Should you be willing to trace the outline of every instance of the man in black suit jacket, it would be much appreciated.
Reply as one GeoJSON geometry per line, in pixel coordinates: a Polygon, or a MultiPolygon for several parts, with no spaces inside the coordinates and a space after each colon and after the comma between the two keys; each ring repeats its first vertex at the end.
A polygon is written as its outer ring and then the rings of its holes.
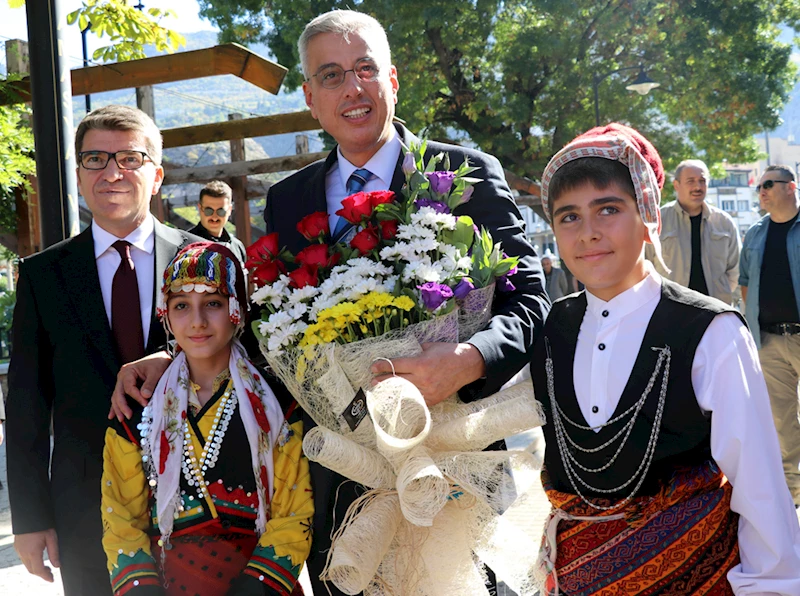
{"type": "MultiPolygon", "coordinates": [[[[331,230],[335,229],[337,217],[333,215],[346,195],[346,181],[356,168],[366,168],[371,173],[363,190],[390,189],[398,193],[403,185],[401,141],[405,147],[419,140],[401,125],[392,123],[399,84],[384,30],[378,22],[366,15],[351,11],[331,11],[308,23],[298,45],[306,81],[303,85],[307,104],[324,130],[332,135],[339,145],[325,160],[312,164],[270,188],[264,216],[268,232],[278,232],[280,244],[295,253],[309,244],[294,227],[301,218],[319,210],[331,214],[331,230]]],[[[456,214],[470,215],[478,226],[485,226],[507,254],[520,257],[518,272],[512,279],[516,291],[496,294],[491,323],[463,344],[426,343],[422,356],[393,360],[395,371],[415,383],[431,405],[458,391],[462,401],[472,401],[494,393],[529,361],[534,340],[549,309],[539,259],[525,237],[524,226],[497,159],[481,152],[436,142],[428,142],[426,160],[437,153],[448,152],[452,170],[468,158],[470,165],[480,168],[470,176],[482,179],[469,202],[457,208],[456,214]]],[[[315,594],[342,594],[331,584],[324,585],[317,579],[325,563],[334,517],[339,523],[359,489],[336,474],[312,462],[311,470],[315,501],[314,540],[308,566],[315,594]]],[[[372,367],[379,379],[390,372],[389,363],[377,363],[372,367]]]]}
{"type": "Polygon", "coordinates": [[[90,112],[76,132],[76,151],[79,156],[78,179],[81,193],[93,214],[93,223],[84,232],[21,261],[13,326],[13,345],[8,381],[8,477],[15,547],[29,572],[53,582],[52,571],[42,562],[45,549],[53,565],[60,566],[66,596],[94,596],[112,593],[101,543],[100,488],[103,446],[110,397],[127,351],[150,353],[165,346],[165,332],[154,316],[156,288],[165,268],[180,248],[196,238],[161,224],[149,214],[150,197],[159,190],[163,178],[161,134],[153,121],[139,109],[112,105],[90,112]],[[127,314],[141,332],[136,341],[111,329],[112,307],[118,312],[117,269],[123,269],[122,253],[111,245],[126,239],[139,293],[127,292],[133,306],[127,314]],[[52,457],[50,450],[51,417],[54,435],[52,457]]]}

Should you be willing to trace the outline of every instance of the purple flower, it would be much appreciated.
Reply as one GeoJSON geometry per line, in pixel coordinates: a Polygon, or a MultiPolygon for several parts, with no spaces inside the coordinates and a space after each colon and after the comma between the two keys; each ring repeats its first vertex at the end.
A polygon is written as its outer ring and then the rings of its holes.
{"type": "Polygon", "coordinates": [[[504,292],[513,292],[516,288],[512,282],[506,276],[502,276],[498,278],[497,277],[496,282],[498,290],[504,292]]]}
{"type": "Polygon", "coordinates": [[[457,285],[454,290],[454,294],[455,298],[459,300],[463,300],[471,291],[475,289],[475,286],[471,278],[465,276],[457,285]]]}
{"type": "Polygon", "coordinates": [[[470,186],[468,186],[464,191],[461,198],[460,204],[464,204],[470,200],[474,191],[474,187],[470,186]]]}
{"type": "Polygon", "coordinates": [[[455,177],[455,172],[449,171],[437,171],[431,172],[424,174],[429,179],[432,191],[439,194],[446,194],[451,189],[453,181],[455,177]]]}
{"type": "Polygon", "coordinates": [[[450,209],[446,204],[442,202],[429,199],[422,198],[417,200],[413,203],[417,209],[421,209],[423,207],[429,207],[433,209],[436,213],[450,213],[450,209]]]}
{"type": "Polygon", "coordinates": [[[440,306],[454,295],[452,289],[446,285],[435,282],[427,282],[416,287],[420,290],[423,303],[428,310],[433,311],[440,307],[440,306]]]}
{"type": "MultiPolygon", "coordinates": [[[[510,269],[505,275],[505,276],[509,277],[516,274],[518,271],[518,266],[516,265],[510,269]]],[[[503,252],[503,258],[505,259],[510,257],[507,253],[503,252]]]]}
{"type": "Polygon", "coordinates": [[[409,152],[405,154],[405,156],[401,168],[403,172],[406,176],[410,176],[412,174],[416,171],[416,162],[413,153],[409,152]]]}

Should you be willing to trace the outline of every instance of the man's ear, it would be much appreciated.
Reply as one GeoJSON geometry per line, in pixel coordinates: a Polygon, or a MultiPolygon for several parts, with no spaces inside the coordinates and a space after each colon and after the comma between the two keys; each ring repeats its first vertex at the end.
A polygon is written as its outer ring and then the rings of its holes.
{"type": "Polygon", "coordinates": [[[302,85],[306,106],[310,109],[313,118],[318,119],[314,104],[313,93],[311,87],[311,83],[308,81],[304,81],[302,85]]]}
{"type": "Polygon", "coordinates": [[[680,184],[678,180],[676,179],[675,178],[672,182],[674,188],[676,192],[678,191],[680,184]]]}

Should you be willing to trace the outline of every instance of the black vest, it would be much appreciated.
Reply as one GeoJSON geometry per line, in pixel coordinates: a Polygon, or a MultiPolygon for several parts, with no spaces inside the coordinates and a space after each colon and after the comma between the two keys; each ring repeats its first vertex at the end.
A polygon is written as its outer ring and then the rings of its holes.
{"type": "MultiPolygon", "coordinates": [[[[718,301],[663,279],[661,298],[650,320],[632,371],[612,418],[627,410],[641,397],[655,368],[659,353],[650,348],[670,346],[671,362],[661,427],[652,464],[637,496],[657,494],[662,482],[668,480],[676,467],[694,466],[710,459],[710,415],[700,410],[692,385],[691,370],[697,346],[714,317],[723,312],[738,312],[718,301]]],[[[548,422],[543,428],[546,441],[545,464],[553,488],[562,492],[575,493],[563,466],[554,428],[552,406],[547,390],[545,337],[549,343],[554,367],[554,394],[564,414],[579,425],[588,426],[580,410],[573,385],[573,364],[579,331],[587,306],[585,292],[555,302],[534,351],[532,371],[536,397],[542,403],[548,422]]],[[[625,445],[612,466],[601,472],[591,473],[578,469],[579,477],[596,488],[610,490],[631,478],[643,461],[656,414],[664,372],[663,365],[625,445]]],[[[582,448],[596,448],[616,435],[631,417],[627,416],[597,432],[578,429],[564,422],[566,433],[582,448]]],[[[596,453],[573,452],[578,462],[589,468],[598,468],[610,461],[620,444],[618,440],[596,453]]],[[[627,496],[635,485],[636,481],[613,494],[597,494],[578,484],[579,491],[586,496],[618,499],[627,496]]]]}

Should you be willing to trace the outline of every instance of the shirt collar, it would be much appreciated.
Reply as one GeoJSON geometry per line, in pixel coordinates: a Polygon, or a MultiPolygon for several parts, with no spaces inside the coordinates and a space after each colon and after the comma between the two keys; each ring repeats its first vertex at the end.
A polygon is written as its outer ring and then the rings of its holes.
{"type": "Polygon", "coordinates": [[[587,311],[599,319],[603,318],[607,320],[618,319],[628,315],[652,300],[660,297],[662,281],[661,277],[655,270],[649,260],[645,265],[648,275],[637,284],[606,302],[587,291],[587,311]],[[605,317],[601,316],[603,312],[607,313],[605,317]]]}
{"type": "MultiPolygon", "coordinates": [[[[132,232],[122,239],[127,241],[135,247],[151,255],[154,249],[154,223],[153,216],[149,214],[142,223],[132,232]]],[[[91,225],[95,257],[97,259],[109,249],[114,243],[120,239],[102,228],[93,220],[91,225]]]]}
{"type": "MultiPolygon", "coordinates": [[[[370,171],[374,176],[381,180],[384,187],[388,189],[391,185],[394,174],[400,154],[401,148],[401,142],[396,130],[392,125],[391,130],[391,136],[363,167],[370,171]]],[[[347,188],[347,181],[355,170],[359,169],[345,158],[341,153],[341,149],[337,147],[338,164],[339,174],[341,178],[342,187],[347,188]]]]}
{"type": "MultiPolygon", "coordinates": [[[[702,220],[707,220],[710,215],[710,209],[707,202],[704,200],[701,207],[702,220]]],[[[677,208],[681,211],[679,212],[683,214],[688,218],[692,217],[683,207],[677,199],[676,199],[675,203],[677,208]]]]}

